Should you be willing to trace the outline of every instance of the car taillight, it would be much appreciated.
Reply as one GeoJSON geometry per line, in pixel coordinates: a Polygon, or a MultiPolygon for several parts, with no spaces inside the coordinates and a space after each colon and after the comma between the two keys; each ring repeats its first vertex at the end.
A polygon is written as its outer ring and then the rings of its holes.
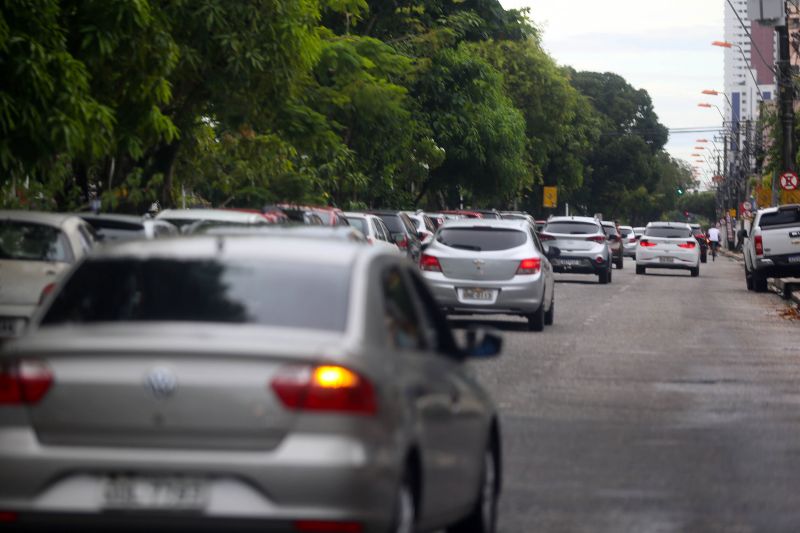
{"type": "Polygon", "coordinates": [[[644,247],[653,247],[657,245],[657,244],[644,239],[641,239],[639,242],[639,246],[644,247]]]}
{"type": "Polygon", "coordinates": [[[692,249],[696,248],[697,244],[695,241],[689,241],[687,242],[678,244],[678,247],[688,249],[692,249]]]}
{"type": "Polygon", "coordinates": [[[555,237],[554,236],[542,233],[539,233],[540,242],[541,241],[550,241],[555,240],[555,237]]]}
{"type": "Polygon", "coordinates": [[[407,236],[403,236],[402,240],[398,241],[396,241],[397,246],[398,246],[403,249],[407,249],[409,244],[408,238],[407,236]]]}
{"type": "Polygon", "coordinates": [[[12,523],[16,522],[18,518],[18,513],[11,511],[0,511],[0,523],[12,523]]]}
{"type": "Polygon", "coordinates": [[[757,234],[754,238],[754,243],[756,255],[764,255],[763,240],[762,236],[757,234]]]}
{"type": "Polygon", "coordinates": [[[40,295],[39,304],[40,305],[43,303],[47,296],[53,292],[57,284],[53,283],[48,283],[43,289],[40,295]]]}
{"type": "Polygon", "coordinates": [[[441,265],[438,259],[434,256],[423,254],[420,259],[420,268],[424,271],[441,272],[442,270],[441,265]]]}
{"type": "Polygon", "coordinates": [[[271,387],[284,405],[293,410],[335,412],[365,415],[374,415],[377,411],[377,403],[374,389],[369,380],[352,370],[337,365],[325,365],[314,367],[288,367],[279,372],[271,381],[271,387]]]}
{"type": "Polygon", "coordinates": [[[603,243],[607,240],[605,236],[591,236],[593,237],[589,237],[585,240],[598,243],[603,243]]]}
{"type": "Polygon", "coordinates": [[[537,258],[531,258],[529,259],[523,259],[520,263],[516,275],[530,275],[537,274],[541,269],[541,260],[537,258]]]}
{"type": "Polygon", "coordinates": [[[34,404],[40,401],[51,387],[53,380],[52,373],[46,364],[40,361],[24,360],[19,362],[11,363],[0,367],[0,405],[13,405],[34,404]]]}
{"type": "Polygon", "coordinates": [[[629,238],[628,242],[630,243],[628,244],[636,243],[637,239],[634,237],[630,238],[629,238]]]}

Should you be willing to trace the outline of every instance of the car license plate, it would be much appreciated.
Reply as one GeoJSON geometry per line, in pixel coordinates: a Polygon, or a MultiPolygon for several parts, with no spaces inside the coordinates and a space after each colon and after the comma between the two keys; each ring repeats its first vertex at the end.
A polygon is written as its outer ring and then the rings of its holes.
{"type": "Polygon", "coordinates": [[[796,256],[794,256],[788,257],[788,262],[791,263],[800,263],[800,255],[796,256]]]}
{"type": "Polygon", "coordinates": [[[557,265],[568,266],[576,266],[580,265],[582,261],[579,259],[557,259],[557,265]]]}
{"type": "Polygon", "coordinates": [[[659,259],[661,263],[672,263],[674,262],[674,258],[670,257],[660,257],[659,259]]]}
{"type": "Polygon", "coordinates": [[[26,322],[26,320],[22,318],[0,318],[0,337],[15,337],[21,335],[24,329],[26,322]]]}
{"type": "Polygon", "coordinates": [[[490,289],[476,288],[466,288],[462,290],[462,297],[464,300],[487,301],[491,301],[494,299],[495,291],[490,289]]]}
{"type": "Polygon", "coordinates": [[[107,479],[103,496],[105,508],[126,510],[139,509],[172,510],[177,511],[200,510],[206,507],[208,496],[208,485],[206,480],[194,478],[172,477],[149,477],[115,476],[107,479]]]}

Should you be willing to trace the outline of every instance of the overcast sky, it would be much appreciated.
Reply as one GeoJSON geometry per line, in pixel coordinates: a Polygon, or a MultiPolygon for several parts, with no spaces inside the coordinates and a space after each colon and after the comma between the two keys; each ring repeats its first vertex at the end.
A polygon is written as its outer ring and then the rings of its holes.
{"type": "MultiPolygon", "coordinates": [[[[607,71],[619,74],[635,87],[647,90],[654,102],[655,110],[663,124],[670,128],[720,126],[721,118],[715,109],[697,108],[700,101],[709,101],[723,107],[719,97],[701,95],[703,89],[723,90],[723,49],[711,46],[711,41],[723,39],[724,0],[673,0],[663,1],[641,0],[500,0],[505,8],[530,7],[532,20],[543,30],[543,45],[559,64],[572,66],[578,70],[607,71]]],[[[677,158],[691,161],[695,140],[711,134],[672,134],[667,149],[677,158]]]]}

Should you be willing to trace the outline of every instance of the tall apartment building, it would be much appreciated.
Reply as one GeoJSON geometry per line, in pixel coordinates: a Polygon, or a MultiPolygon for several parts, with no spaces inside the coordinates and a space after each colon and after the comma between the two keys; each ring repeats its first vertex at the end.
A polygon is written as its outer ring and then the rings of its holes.
{"type": "Polygon", "coordinates": [[[769,101],[775,98],[777,83],[773,70],[777,56],[777,43],[774,29],[749,20],[747,0],[731,0],[735,10],[731,8],[727,0],[722,0],[725,7],[725,41],[732,43],[734,47],[725,49],[724,68],[725,92],[731,103],[725,102],[727,119],[732,128],[737,128],[742,121],[754,121],[759,117],[759,100],[769,101]],[[748,30],[752,39],[748,35],[748,30]]]}

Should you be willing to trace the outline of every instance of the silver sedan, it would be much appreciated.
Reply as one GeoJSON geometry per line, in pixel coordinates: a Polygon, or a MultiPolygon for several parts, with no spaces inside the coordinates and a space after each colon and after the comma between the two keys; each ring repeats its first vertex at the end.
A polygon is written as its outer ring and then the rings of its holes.
{"type": "Polygon", "coordinates": [[[553,323],[555,307],[553,271],[543,247],[529,223],[523,220],[472,220],[450,222],[438,230],[432,243],[425,251],[420,262],[421,268],[441,306],[449,313],[499,313],[527,316],[531,330],[541,331],[545,325],[553,323]]]}
{"type": "Polygon", "coordinates": [[[160,529],[173,525],[192,529],[407,533],[446,527],[453,532],[494,532],[500,482],[500,434],[496,409],[463,363],[468,358],[498,354],[501,338],[477,331],[459,349],[416,267],[394,254],[354,244],[288,237],[204,237],[125,244],[98,252],[76,268],[38,314],[32,333],[8,346],[0,356],[0,502],[4,522],[23,530],[36,526],[49,531],[120,525],[160,529]]]}

